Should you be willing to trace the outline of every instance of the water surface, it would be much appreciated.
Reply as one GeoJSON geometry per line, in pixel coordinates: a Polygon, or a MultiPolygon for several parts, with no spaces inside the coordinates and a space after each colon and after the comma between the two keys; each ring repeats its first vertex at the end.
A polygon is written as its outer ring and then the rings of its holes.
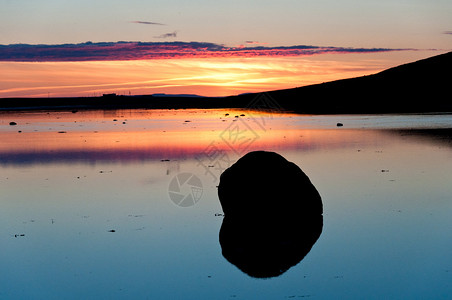
{"type": "MultiPolygon", "coordinates": [[[[261,113],[239,110],[121,110],[107,111],[0,113],[0,119],[0,280],[0,299],[251,299],[333,298],[356,299],[445,299],[452,297],[452,219],[452,141],[451,137],[452,115],[339,115],[321,116],[261,113]],[[223,219],[216,189],[221,172],[244,154],[253,150],[275,151],[297,164],[310,178],[322,197],[324,213],[322,234],[304,259],[278,277],[257,279],[243,273],[223,257],[219,241],[219,232],[223,219]],[[192,174],[202,183],[191,206],[183,207],[172,202],[170,182],[182,174],[192,174]]],[[[193,186],[184,185],[179,194],[191,194],[193,186]]]]}

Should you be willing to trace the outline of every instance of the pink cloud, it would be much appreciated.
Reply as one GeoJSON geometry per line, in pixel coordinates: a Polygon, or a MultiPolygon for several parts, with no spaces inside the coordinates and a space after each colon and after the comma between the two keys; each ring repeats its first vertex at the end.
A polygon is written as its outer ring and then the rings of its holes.
{"type": "MultiPolygon", "coordinates": [[[[105,61],[128,60],[141,60],[198,57],[198,58],[211,57],[245,57],[268,56],[300,56],[315,55],[327,53],[364,53],[412,50],[412,49],[366,48],[326,47],[301,45],[273,47],[263,46],[256,46],[250,47],[241,45],[236,47],[229,47],[213,43],[197,42],[122,42],[97,43],[88,42],[79,44],[45,45],[32,45],[24,44],[0,45],[0,61],[105,61]]],[[[247,41],[247,44],[257,45],[258,42],[247,41]]]]}

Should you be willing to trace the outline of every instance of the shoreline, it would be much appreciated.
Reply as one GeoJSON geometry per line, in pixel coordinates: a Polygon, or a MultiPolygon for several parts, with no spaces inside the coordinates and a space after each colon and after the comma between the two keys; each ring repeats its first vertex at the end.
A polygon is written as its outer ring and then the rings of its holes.
{"type": "Polygon", "coordinates": [[[107,110],[130,109],[166,109],[170,110],[189,109],[244,109],[262,111],[268,111],[273,113],[318,114],[442,114],[452,114],[452,105],[445,103],[441,105],[428,105],[397,106],[398,105],[372,107],[364,105],[353,107],[345,103],[342,107],[339,103],[333,104],[335,98],[328,101],[316,101],[316,103],[305,103],[301,105],[291,100],[292,90],[276,91],[221,97],[203,97],[165,96],[144,95],[140,96],[117,96],[83,97],[27,98],[0,98],[0,113],[15,112],[46,111],[70,111],[75,112],[81,110],[107,110]]]}

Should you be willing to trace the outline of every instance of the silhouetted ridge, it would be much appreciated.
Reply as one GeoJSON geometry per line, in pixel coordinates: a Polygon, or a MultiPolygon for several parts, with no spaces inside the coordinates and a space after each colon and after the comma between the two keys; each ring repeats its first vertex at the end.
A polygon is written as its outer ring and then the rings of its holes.
{"type": "Polygon", "coordinates": [[[384,113],[427,112],[452,111],[452,103],[449,96],[450,89],[452,62],[452,52],[444,54],[388,69],[377,74],[313,85],[298,88],[274,91],[267,93],[285,109],[301,113],[384,113]]]}

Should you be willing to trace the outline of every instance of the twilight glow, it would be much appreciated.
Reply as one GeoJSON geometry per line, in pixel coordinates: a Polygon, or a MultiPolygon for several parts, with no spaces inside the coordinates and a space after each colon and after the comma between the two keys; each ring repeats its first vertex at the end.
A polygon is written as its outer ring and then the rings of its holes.
{"type": "Polygon", "coordinates": [[[374,73],[390,66],[392,62],[388,60],[379,60],[372,57],[363,61],[354,61],[358,57],[366,54],[357,54],[353,55],[335,55],[325,56],[323,60],[314,60],[310,57],[288,57],[220,58],[189,58],[119,61],[52,62],[0,62],[0,67],[3,71],[0,75],[0,97],[18,97],[99,96],[105,93],[116,93],[122,95],[134,95],[160,93],[185,94],[198,94],[206,96],[223,96],[248,92],[257,92],[299,86],[374,73]]]}
{"type": "Polygon", "coordinates": [[[395,66],[449,51],[452,47],[450,16],[452,1],[403,0],[385,1],[304,1],[282,0],[277,2],[248,0],[223,2],[195,0],[189,2],[180,0],[131,1],[83,0],[77,1],[27,0],[23,1],[3,1],[0,17],[0,98],[17,97],[91,96],[106,93],[129,94],[176,93],[220,96],[295,87],[327,81],[371,74],[395,66]]]}

